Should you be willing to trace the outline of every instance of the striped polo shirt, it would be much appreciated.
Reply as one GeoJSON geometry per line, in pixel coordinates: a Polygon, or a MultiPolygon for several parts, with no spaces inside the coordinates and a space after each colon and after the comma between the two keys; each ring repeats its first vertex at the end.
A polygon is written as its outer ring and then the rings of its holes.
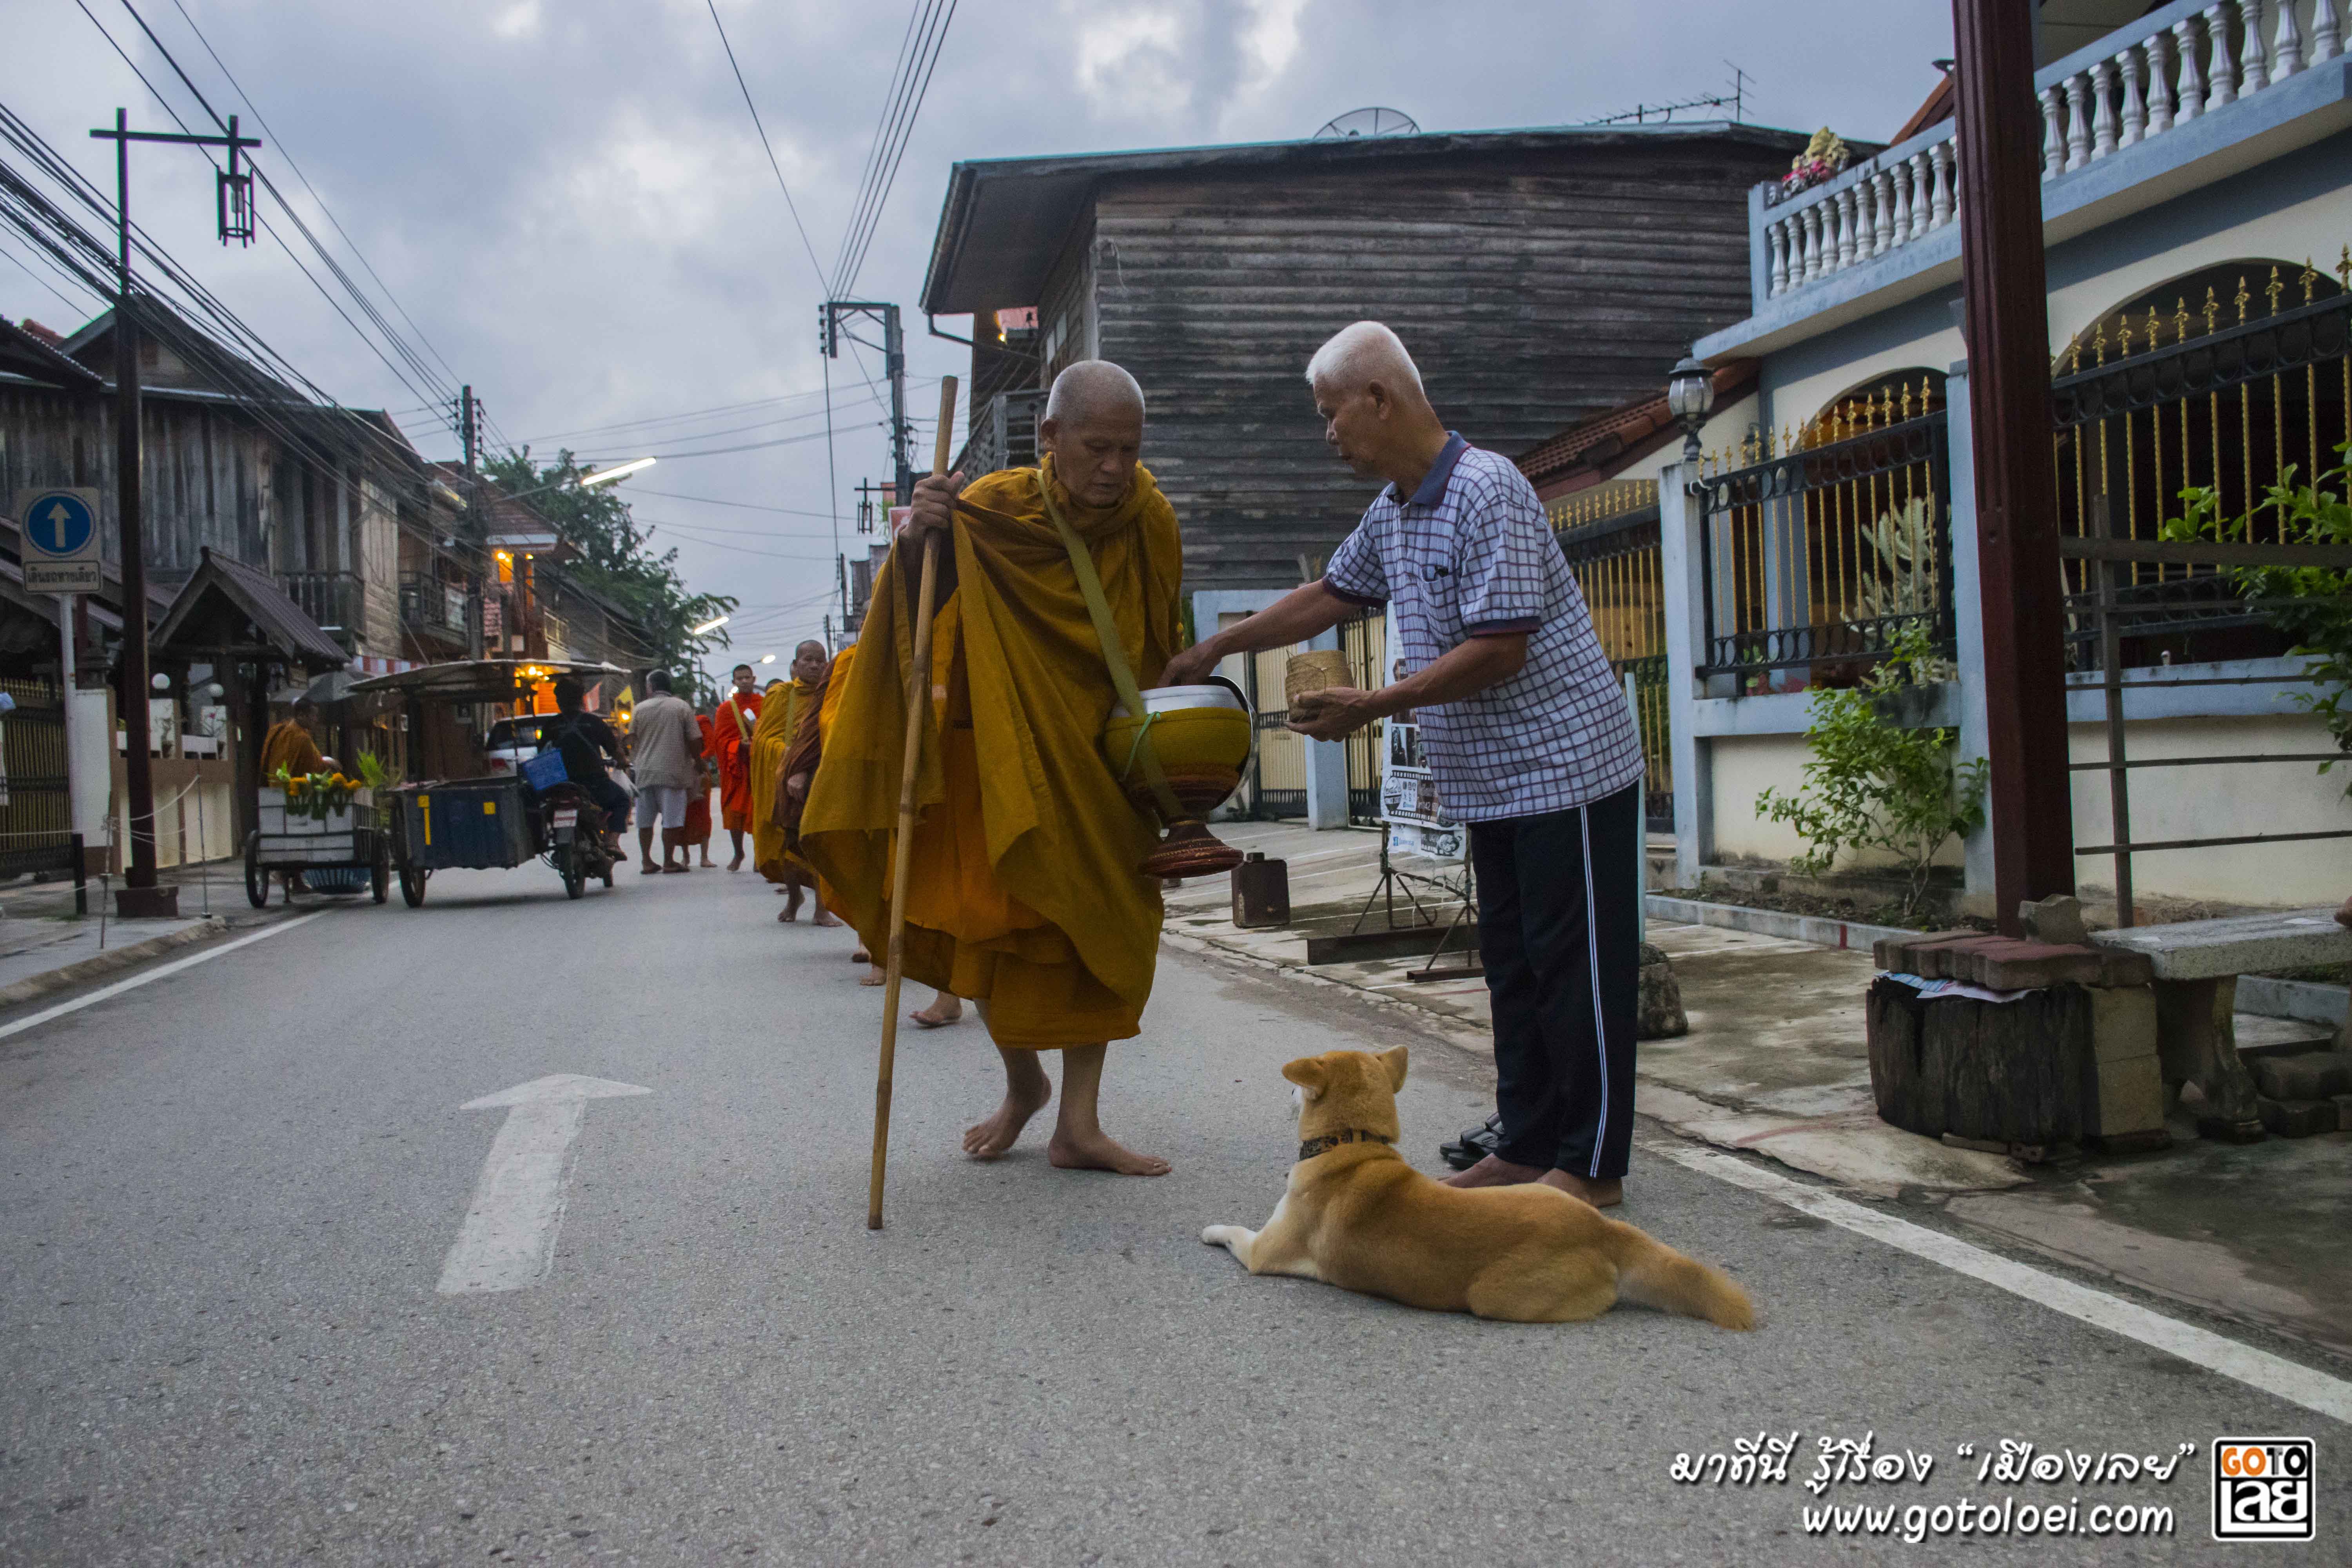
{"type": "Polygon", "coordinates": [[[1423,748],[1448,815],[1466,824],[1532,816],[1585,805],[1641,779],[1644,762],[1631,710],[1599,641],[1580,590],[1558,545],[1535,490],[1515,464],[1452,435],[1425,478],[1410,498],[1387,486],[1326,565],[1324,585],[1353,604],[1387,606],[1391,633],[1411,673],[1418,671],[1471,637],[1528,632],[1527,660],[1515,676],[1465,700],[1416,710],[1423,748]]]}

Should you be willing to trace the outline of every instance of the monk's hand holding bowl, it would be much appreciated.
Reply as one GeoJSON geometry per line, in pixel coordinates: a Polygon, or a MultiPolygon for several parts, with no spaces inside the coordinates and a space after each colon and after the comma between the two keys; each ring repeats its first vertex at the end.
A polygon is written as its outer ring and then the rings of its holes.
{"type": "Polygon", "coordinates": [[[784,789],[788,797],[797,800],[805,796],[811,776],[807,772],[793,773],[785,781],[784,789]]]}
{"type": "Polygon", "coordinates": [[[927,529],[946,531],[951,527],[955,500],[964,488],[965,479],[961,472],[926,477],[917,481],[907,518],[900,530],[903,534],[927,529]]]}
{"type": "Polygon", "coordinates": [[[1318,740],[1337,742],[1384,715],[1385,711],[1376,693],[1348,687],[1333,687],[1303,693],[1290,705],[1287,729],[1318,740]]]}

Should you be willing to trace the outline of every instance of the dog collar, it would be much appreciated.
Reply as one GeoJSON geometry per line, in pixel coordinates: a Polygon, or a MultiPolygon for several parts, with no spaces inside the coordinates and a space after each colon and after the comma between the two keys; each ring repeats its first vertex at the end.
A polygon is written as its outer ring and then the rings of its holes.
{"type": "Polygon", "coordinates": [[[1389,1144],[1393,1142],[1389,1137],[1363,1129],[1346,1129],[1337,1132],[1301,1142],[1297,1159],[1302,1162],[1311,1159],[1338,1146],[1359,1142],[1389,1144]]]}

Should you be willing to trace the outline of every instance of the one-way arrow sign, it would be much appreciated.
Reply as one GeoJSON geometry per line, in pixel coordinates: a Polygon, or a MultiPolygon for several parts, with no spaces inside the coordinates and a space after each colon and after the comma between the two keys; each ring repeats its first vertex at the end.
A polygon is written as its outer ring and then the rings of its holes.
{"type": "Polygon", "coordinates": [[[565,1206],[573,1151],[588,1100],[648,1094],[646,1088],[576,1074],[555,1074],[467,1102],[460,1110],[508,1109],[509,1113],[491,1146],[457,1239],[447,1254],[437,1289],[443,1294],[483,1293],[523,1289],[547,1276],[565,1206]]]}
{"type": "Polygon", "coordinates": [[[21,490],[16,496],[14,515],[19,529],[24,581],[27,590],[65,595],[100,592],[102,584],[98,519],[99,491],[86,487],[21,490]]]}

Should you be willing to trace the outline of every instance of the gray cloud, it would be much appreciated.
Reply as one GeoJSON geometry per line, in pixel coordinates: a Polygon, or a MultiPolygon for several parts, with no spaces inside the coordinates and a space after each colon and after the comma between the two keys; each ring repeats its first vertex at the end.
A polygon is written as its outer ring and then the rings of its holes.
{"type": "MultiPolygon", "coordinates": [[[[273,0],[182,0],[457,379],[472,381],[504,434],[518,438],[817,389],[816,277],[758,145],[702,0],[434,0],[291,6],[273,0]]],[[[1379,102],[1449,131],[1570,122],[1716,88],[1734,58],[1754,75],[1749,120],[1884,138],[1918,104],[1950,44],[1948,6],[1919,0],[1820,0],[1801,9],[1713,0],[1640,5],[1507,0],[1436,5],[1391,0],[963,0],[858,290],[913,305],[950,165],[955,159],[1305,135],[1344,110],[1379,102]]],[[[824,269],[831,270],[908,17],[904,4],[723,0],[719,6],[824,269]]],[[[345,403],[403,409],[417,405],[273,246],[224,254],[211,238],[211,182],[191,154],[142,152],[133,195],[141,219],[250,322],[345,403]]],[[[638,515],[666,525],[696,586],[741,595],[750,610],[739,650],[782,653],[815,627],[832,576],[825,521],[646,498],[638,515]]],[[[139,126],[166,121],[71,0],[12,0],[2,96],[91,176],[111,186],[109,160],[84,134],[124,103],[139,126]]],[[[822,513],[828,510],[824,442],[804,442],[658,467],[643,487],[822,513]]],[[[771,440],[823,428],[807,418],[704,440],[691,436],[808,412],[814,401],[580,441],[599,456],[771,440]]],[[[885,446],[857,368],[834,366],[841,489],[884,469],[885,446]]],[[[169,0],[132,0],[220,110],[240,107],[169,0]]],[[[0,261],[0,311],[68,327],[71,311],[16,268],[0,261]]],[[[194,107],[114,0],[88,3],[185,114],[194,107]]],[[[915,314],[914,374],[957,373],[961,351],[924,337],[915,314]]],[[[428,456],[453,456],[456,443],[425,414],[402,421],[428,456]]]]}

